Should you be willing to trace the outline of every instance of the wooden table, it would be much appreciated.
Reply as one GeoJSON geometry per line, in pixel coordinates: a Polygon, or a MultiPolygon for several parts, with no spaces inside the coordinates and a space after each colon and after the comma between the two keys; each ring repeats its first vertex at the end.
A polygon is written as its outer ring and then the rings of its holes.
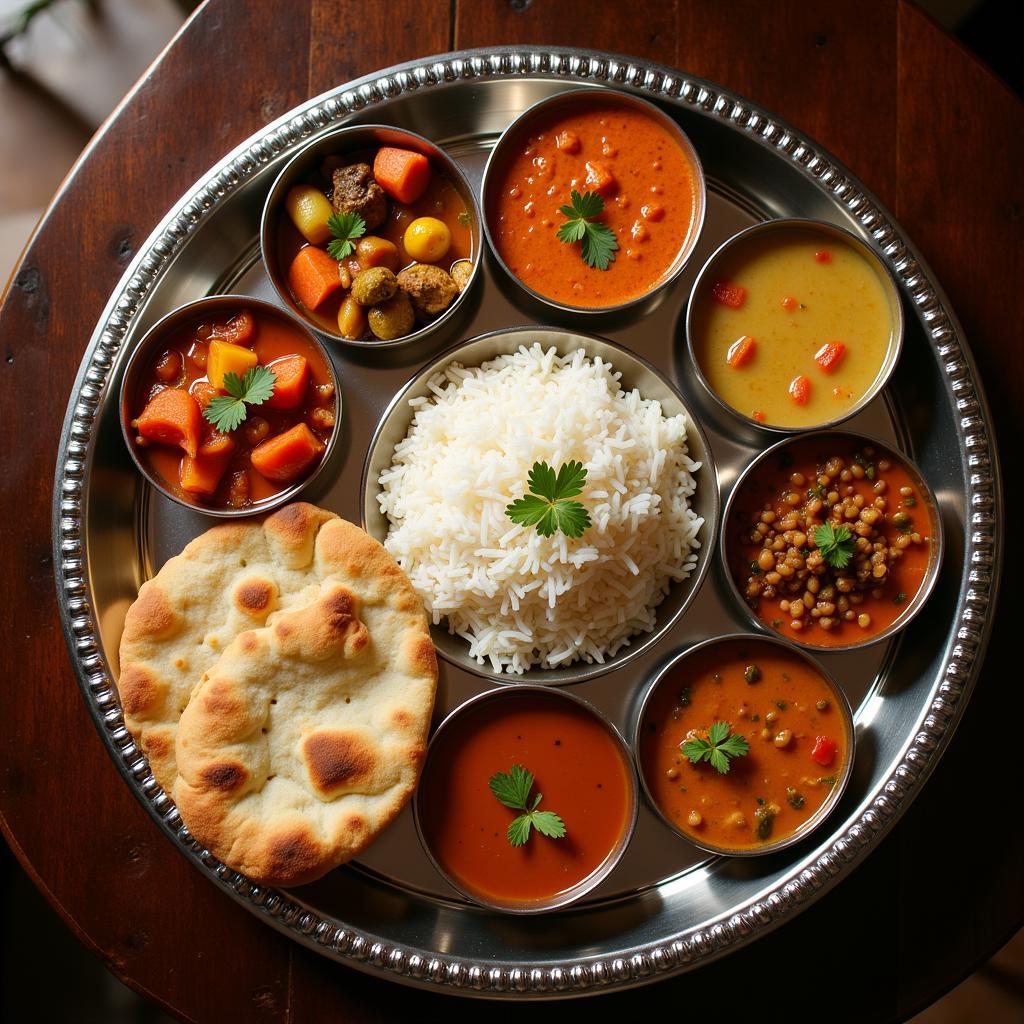
{"type": "MultiPolygon", "coordinates": [[[[910,3],[878,0],[849,9],[813,5],[645,0],[609,5],[563,0],[391,0],[385,3],[210,0],[193,18],[86,150],[44,218],[7,290],[0,316],[4,469],[0,545],[7,596],[0,622],[0,674],[7,694],[0,726],[0,827],[24,867],[74,931],[123,980],[188,1021],[390,1019],[412,1015],[513,1019],[518,1010],[401,988],[329,962],[285,939],[213,888],[164,839],[122,782],[91,724],[68,662],[55,600],[50,533],[52,471],[66,399],[93,325],[136,248],[186,187],[237,143],[302,100],[361,74],[431,53],[503,43],[541,43],[627,51],[724,84],[795,124],[838,156],[880,197],[923,251],[961,319],[979,366],[1005,453],[1021,436],[1015,416],[1023,406],[1024,256],[1024,104],[910,3]]],[[[1023,825],[1016,795],[1018,674],[1009,675],[1014,609],[1004,594],[982,678],[954,741],[924,791],[897,828],[849,879],[771,937],[691,974],[634,992],[602,997],[604,1008],[636,1014],[672,998],[689,1011],[728,1006],[743,994],[779,1006],[809,1005],[836,1019],[902,1019],[959,981],[1007,940],[1024,921],[1024,875],[1019,869],[1023,825]]],[[[1005,564],[1021,565],[1020,531],[1011,519],[1005,564]]],[[[1007,481],[1007,508],[1024,500],[1015,470],[1007,481]]],[[[530,1019],[566,1011],[534,1004],[530,1019]]]]}

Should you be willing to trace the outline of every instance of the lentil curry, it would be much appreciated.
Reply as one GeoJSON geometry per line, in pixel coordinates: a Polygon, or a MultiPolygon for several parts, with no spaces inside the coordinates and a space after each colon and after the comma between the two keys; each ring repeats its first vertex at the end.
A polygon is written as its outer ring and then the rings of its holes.
{"type": "Polygon", "coordinates": [[[695,298],[692,333],[694,355],[710,387],[725,403],[743,415],[777,427],[804,427],[823,424],[842,418],[873,388],[881,372],[892,340],[894,320],[880,274],[858,251],[829,234],[806,230],[763,231],[739,240],[724,256],[706,287],[695,298]]]}
{"type": "Polygon", "coordinates": [[[663,676],[647,704],[639,735],[639,757],[647,789],[661,813],[678,831],[699,843],[724,851],[754,850],[789,837],[817,814],[843,776],[850,753],[847,746],[846,710],[820,672],[804,656],[773,641],[725,638],[686,656],[663,676]],[[681,749],[690,738],[706,738],[711,725],[722,721],[750,744],[746,755],[732,757],[724,775],[706,760],[694,765],[681,749]]]}
{"type": "Polygon", "coordinates": [[[727,526],[727,549],[731,573],[741,593],[763,622],[782,635],[812,646],[837,647],[863,642],[889,629],[906,611],[923,583],[931,555],[933,529],[930,499],[920,491],[899,456],[851,437],[828,436],[788,443],[741,483],[727,526]],[[830,563],[820,530],[826,524],[845,533],[849,559],[844,566],[830,563]]]}

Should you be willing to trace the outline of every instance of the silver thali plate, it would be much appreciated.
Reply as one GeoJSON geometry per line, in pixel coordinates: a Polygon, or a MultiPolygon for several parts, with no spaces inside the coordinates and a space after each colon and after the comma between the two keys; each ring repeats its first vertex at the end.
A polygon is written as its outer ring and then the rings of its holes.
{"type": "MultiPolygon", "coordinates": [[[[172,842],[227,893],[290,937],[340,962],[401,983],[490,998],[554,998],[632,986],[699,966],[769,932],[836,883],[883,838],[909,804],[938,760],[966,704],[986,644],[999,571],[999,484],[990,421],[970,354],[940,288],[890,216],[850,173],[813,142],[744,99],[672,69],[628,58],[569,50],[500,48],[452,54],[399,66],[340,87],[299,107],[239,146],[190,189],[142,246],[95,328],[70,399],[57,464],[53,520],[58,592],[67,642],[84,698],[124,779],[172,842]],[[331,463],[305,497],[359,523],[364,508],[359,483],[368,445],[393,395],[444,347],[490,331],[528,323],[590,330],[630,348],[668,377],[704,428],[713,453],[723,503],[741,471],[768,441],[723,417],[703,396],[685,351],[686,296],[703,261],[726,237],[759,220],[777,216],[811,216],[849,228],[876,249],[898,281],[908,325],[903,355],[890,388],[845,426],[890,441],[915,459],[937,495],[947,540],[945,563],[930,603],[899,639],[853,653],[820,655],[855,708],[858,754],[850,785],[830,819],[808,839],[778,855],[752,859],[707,858],[642,806],[634,841],[616,870],[581,905],[541,918],[512,918],[471,906],[449,889],[420,850],[408,808],[359,860],[312,885],[285,892],[255,886],[194,843],[124,726],[113,682],[123,617],[140,584],[212,522],[148,490],[134,470],[118,425],[117,390],[125,358],[147,328],[175,306],[206,294],[237,292],[277,301],[259,262],[258,233],[262,200],[284,162],[317,134],[348,123],[385,123],[414,129],[449,151],[478,190],[486,157],[502,129],[527,106],[552,93],[581,86],[624,89],[656,102],[676,118],[696,146],[708,178],[708,210],[702,237],[685,273],[651,310],[586,328],[526,305],[488,255],[474,301],[448,331],[415,348],[379,351],[333,350],[347,411],[331,463]]],[[[626,735],[648,681],[679,649],[711,636],[749,629],[714,560],[691,605],[658,642],[616,671],[578,683],[573,692],[598,705],[626,735]]],[[[442,660],[437,716],[493,684],[442,660]]]]}

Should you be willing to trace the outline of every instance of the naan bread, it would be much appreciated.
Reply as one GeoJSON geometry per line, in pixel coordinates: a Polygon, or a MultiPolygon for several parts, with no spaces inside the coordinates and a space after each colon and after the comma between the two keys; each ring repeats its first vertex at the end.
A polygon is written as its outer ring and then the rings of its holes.
{"type": "MultiPolygon", "coordinates": [[[[357,661],[363,682],[359,689],[371,701],[375,680],[381,707],[405,713],[409,726],[398,734],[368,719],[359,725],[378,730],[359,734],[368,745],[380,741],[374,756],[406,758],[400,770],[391,772],[387,798],[378,778],[363,846],[389,818],[386,800],[394,797],[393,817],[411,789],[405,764],[425,746],[437,675],[436,660],[422,604],[404,573],[378,543],[357,527],[316,506],[296,502],[263,519],[219,525],[194,540],[140,589],[139,597],[128,611],[121,643],[119,689],[126,724],[147,757],[157,782],[173,796],[178,772],[176,745],[179,723],[195,691],[209,681],[222,656],[239,654],[235,641],[243,635],[263,637],[279,620],[305,608],[310,616],[325,615],[324,629],[338,617],[323,604],[343,593],[361,626],[345,628],[366,637],[357,661]],[[408,688],[399,702],[396,689],[404,671],[408,688]]],[[[307,732],[318,734],[317,712],[331,703],[307,690],[299,699],[285,701],[307,732]]],[[[220,727],[215,714],[202,717],[211,734],[194,739],[205,746],[186,748],[189,757],[210,756],[217,760],[215,735],[237,726],[226,707],[220,727]]],[[[307,624],[298,633],[315,645],[300,656],[315,660],[317,650],[333,644],[333,632],[318,632],[307,624]]],[[[275,740],[287,732],[283,715],[272,705],[275,740]]],[[[292,666],[299,655],[274,648],[292,666]]],[[[198,776],[192,775],[189,782],[196,793],[203,788],[198,776]]],[[[206,843],[203,819],[193,833],[206,843]]],[[[330,799],[347,794],[330,784],[330,799]]],[[[318,739],[310,747],[314,760],[323,742],[318,739]]],[[[270,677],[273,664],[267,661],[263,671],[270,677]]],[[[187,812],[182,808],[183,819],[193,828],[187,812]]]]}
{"type": "Polygon", "coordinates": [[[360,597],[348,585],[328,580],[315,604],[277,616],[272,626],[239,634],[201,683],[181,717],[176,746],[179,775],[172,795],[192,834],[222,860],[259,882],[281,885],[303,884],[356,855],[392,820],[413,792],[424,756],[437,672],[433,644],[425,631],[409,629],[405,615],[395,613],[384,595],[360,597]]]}

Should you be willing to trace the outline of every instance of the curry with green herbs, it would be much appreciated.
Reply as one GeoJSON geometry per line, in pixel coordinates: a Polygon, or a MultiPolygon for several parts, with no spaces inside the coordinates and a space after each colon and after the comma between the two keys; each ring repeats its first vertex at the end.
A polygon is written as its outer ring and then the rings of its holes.
{"type": "Polygon", "coordinates": [[[646,706],[639,736],[641,766],[650,795],[665,818],[679,831],[701,844],[727,851],[753,850],[789,837],[818,812],[843,774],[848,758],[845,711],[826,680],[804,657],[775,643],[754,639],[717,641],[685,657],[661,679],[646,706]]]}

